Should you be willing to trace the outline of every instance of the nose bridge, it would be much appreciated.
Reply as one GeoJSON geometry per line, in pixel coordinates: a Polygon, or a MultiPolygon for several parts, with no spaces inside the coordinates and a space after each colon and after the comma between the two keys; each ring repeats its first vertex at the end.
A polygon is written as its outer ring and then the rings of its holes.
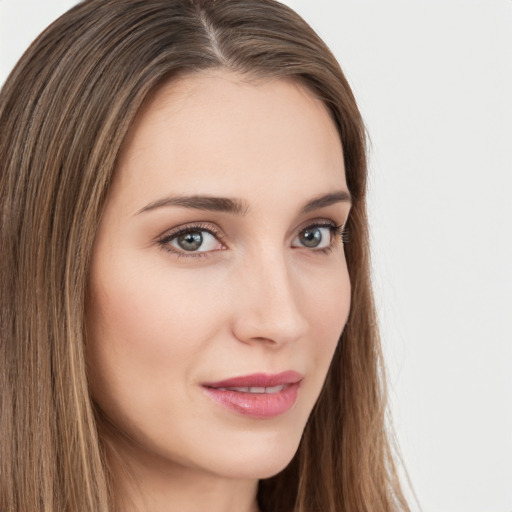
{"type": "Polygon", "coordinates": [[[298,276],[293,273],[282,249],[272,248],[267,247],[256,252],[244,262],[243,277],[240,284],[239,303],[236,309],[235,328],[235,334],[243,341],[256,340],[266,340],[277,344],[289,342],[300,338],[307,326],[306,318],[302,314],[300,306],[300,289],[299,284],[296,280],[298,276]]]}

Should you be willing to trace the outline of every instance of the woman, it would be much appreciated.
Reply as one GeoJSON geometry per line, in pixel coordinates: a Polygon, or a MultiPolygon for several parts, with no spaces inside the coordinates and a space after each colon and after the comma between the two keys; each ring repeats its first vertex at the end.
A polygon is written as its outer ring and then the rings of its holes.
{"type": "Polygon", "coordinates": [[[385,406],[379,348],[370,284],[365,205],[365,132],[353,95],[334,57],[311,29],[293,11],[271,0],[85,0],[59,19],[37,39],[15,68],[2,90],[0,107],[2,290],[1,300],[2,434],[0,510],[5,511],[130,511],[219,510],[256,511],[386,511],[407,509],[397,480],[384,422],[385,406]]]}

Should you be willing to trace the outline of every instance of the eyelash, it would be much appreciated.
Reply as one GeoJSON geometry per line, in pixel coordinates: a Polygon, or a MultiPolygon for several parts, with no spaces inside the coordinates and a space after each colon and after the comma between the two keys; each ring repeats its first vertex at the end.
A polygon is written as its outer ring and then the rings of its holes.
{"type": "MultiPolygon", "coordinates": [[[[164,250],[175,255],[179,258],[207,258],[213,251],[205,251],[201,252],[191,251],[180,251],[171,246],[170,242],[181,235],[192,232],[206,232],[212,235],[221,243],[223,243],[223,235],[209,224],[197,223],[179,228],[167,234],[157,241],[158,245],[164,250]]],[[[331,252],[338,237],[340,238],[343,245],[348,242],[347,230],[345,225],[339,225],[333,222],[318,222],[306,226],[298,232],[300,233],[308,229],[323,228],[329,228],[331,233],[331,242],[328,247],[317,249],[312,248],[311,251],[323,254],[327,254],[331,252]]]]}
{"type": "Polygon", "coordinates": [[[208,224],[198,223],[196,224],[188,225],[177,229],[167,234],[157,242],[163,250],[175,255],[179,258],[204,258],[208,256],[209,252],[196,252],[192,251],[188,252],[184,251],[180,251],[174,248],[170,244],[170,242],[179,236],[191,232],[207,232],[213,236],[221,243],[223,243],[223,235],[208,224]]]}

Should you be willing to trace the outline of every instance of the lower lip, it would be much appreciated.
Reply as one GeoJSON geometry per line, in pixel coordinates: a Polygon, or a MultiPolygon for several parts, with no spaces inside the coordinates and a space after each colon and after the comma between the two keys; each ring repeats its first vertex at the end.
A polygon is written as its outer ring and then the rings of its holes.
{"type": "Polygon", "coordinates": [[[246,416],[263,419],[276,417],[288,411],[295,403],[298,395],[299,383],[295,383],[289,385],[281,391],[276,393],[255,393],[241,392],[226,390],[220,390],[215,388],[203,387],[206,392],[213,400],[229,409],[246,416]]]}

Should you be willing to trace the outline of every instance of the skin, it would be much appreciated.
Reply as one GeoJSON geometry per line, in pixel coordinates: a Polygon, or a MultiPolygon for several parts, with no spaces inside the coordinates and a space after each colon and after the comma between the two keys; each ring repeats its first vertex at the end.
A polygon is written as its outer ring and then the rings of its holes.
{"type": "Polygon", "coordinates": [[[87,318],[89,375],[92,395],[111,426],[104,431],[113,468],[116,493],[125,511],[180,512],[256,512],[257,481],[280,472],[294,456],[309,415],[319,394],[350,308],[350,285],[341,237],[322,227],[320,249],[304,246],[304,229],[316,223],[344,225],[350,211],[350,201],[342,200],[301,213],[305,203],[334,191],[348,194],[340,138],[325,106],[302,86],[283,80],[254,80],[222,70],[193,74],[165,84],[152,94],[137,116],[123,147],[93,250],[87,318]],[[277,373],[292,369],[303,375],[296,403],[286,413],[267,419],[248,417],[219,405],[205,393],[202,384],[255,373],[277,373]],[[238,213],[157,204],[168,196],[223,196],[244,203],[238,213]],[[203,232],[202,252],[185,251],[172,236],[174,229],[198,223],[216,235],[203,232]]]}

